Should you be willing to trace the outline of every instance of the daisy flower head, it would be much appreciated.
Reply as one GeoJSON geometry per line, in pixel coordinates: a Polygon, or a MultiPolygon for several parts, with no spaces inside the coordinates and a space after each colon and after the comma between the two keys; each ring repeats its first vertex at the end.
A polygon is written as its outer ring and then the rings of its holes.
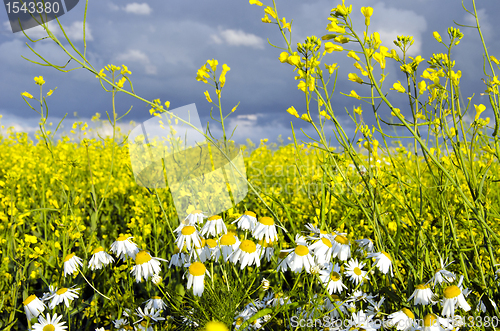
{"type": "Polygon", "coordinates": [[[344,261],[351,257],[351,253],[350,246],[351,244],[349,240],[346,236],[340,234],[336,234],[332,242],[334,246],[332,257],[337,257],[342,261],[344,261]]]}
{"type": "Polygon", "coordinates": [[[243,270],[247,265],[250,266],[254,264],[258,267],[260,267],[260,259],[261,247],[260,245],[256,245],[253,241],[249,240],[243,240],[240,244],[238,248],[229,256],[229,260],[235,265],[239,260],[241,263],[241,270],[243,270]]]}
{"type": "Polygon", "coordinates": [[[272,218],[268,217],[261,217],[257,223],[252,233],[253,237],[257,239],[258,240],[262,240],[264,237],[266,242],[276,241],[278,239],[275,222],[272,218]]]}
{"type": "Polygon", "coordinates": [[[358,245],[359,246],[357,251],[359,252],[363,252],[364,251],[369,253],[373,252],[374,248],[374,244],[372,240],[370,239],[358,239],[360,240],[355,240],[358,245]]]}
{"type": "Polygon", "coordinates": [[[340,268],[336,262],[334,266],[332,263],[328,263],[326,270],[320,270],[320,274],[319,276],[322,282],[327,288],[329,294],[337,293],[341,293],[343,289],[348,287],[343,284],[341,275],[340,268]]]}
{"type": "Polygon", "coordinates": [[[138,246],[129,239],[133,238],[132,236],[122,235],[117,238],[116,242],[113,242],[110,248],[111,252],[112,252],[124,261],[126,260],[127,256],[134,259],[139,250],[138,246]]]}
{"type": "Polygon", "coordinates": [[[161,271],[160,264],[160,260],[165,261],[164,259],[153,257],[146,251],[143,250],[136,254],[135,263],[137,264],[132,268],[131,273],[133,273],[136,279],[136,283],[141,283],[143,276],[146,281],[150,277],[157,275],[161,271]]]}
{"type": "Polygon", "coordinates": [[[409,302],[413,297],[414,299],[414,305],[428,305],[429,303],[434,304],[435,302],[433,299],[434,294],[431,289],[429,284],[420,284],[415,287],[415,289],[413,293],[408,300],[409,302]]]}
{"type": "Polygon", "coordinates": [[[286,257],[286,262],[292,271],[297,273],[302,271],[303,267],[307,273],[311,273],[311,269],[315,264],[314,259],[310,253],[309,248],[305,243],[297,245],[295,249],[286,257]]]}
{"type": "Polygon", "coordinates": [[[446,317],[451,317],[453,318],[456,306],[457,305],[465,311],[469,311],[471,308],[465,299],[464,294],[461,289],[462,277],[459,282],[458,286],[454,285],[447,286],[443,291],[443,296],[442,305],[443,309],[441,314],[446,317]]]}
{"type": "Polygon", "coordinates": [[[205,275],[209,275],[204,264],[200,262],[193,262],[188,268],[188,277],[187,290],[193,288],[193,295],[201,297],[204,290],[204,279],[205,275]]]}
{"type": "Polygon", "coordinates": [[[332,242],[334,238],[330,235],[324,235],[318,240],[309,247],[311,251],[317,259],[318,264],[324,264],[328,263],[333,255],[334,248],[332,242]]]}
{"type": "Polygon", "coordinates": [[[127,320],[128,319],[118,319],[113,321],[114,328],[119,331],[127,331],[128,328],[129,330],[129,324],[127,320]]]}
{"type": "Polygon", "coordinates": [[[406,308],[402,308],[401,310],[391,314],[387,317],[388,321],[386,323],[387,326],[390,327],[396,326],[396,330],[416,330],[415,316],[410,310],[406,308]]]}
{"type": "Polygon", "coordinates": [[[189,257],[186,253],[182,252],[181,253],[177,247],[175,247],[175,249],[174,253],[171,258],[169,265],[169,268],[173,265],[177,267],[181,267],[186,263],[189,261],[189,257]]]}
{"type": "Polygon", "coordinates": [[[156,286],[160,285],[162,281],[162,277],[160,276],[158,275],[160,274],[155,274],[154,276],[153,274],[152,281],[156,286]]]}
{"type": "Polygon", "coordinates": [[[356,285],[363,282],[364,279],[367,273],[368,272],[361,269],[365,266],[365,263],[361,262],[362,263],[358,263],[357,259],[351,259],[347,264],[346,270],[345,273],[349,276],[351,281],[356,285]]]}
{"type": "Polygon", "coordinates": [[[341,316],[340,313],[344,314],[347,313],[347,307],[346,307],[344,302],[343,301],[339,296],[335,294],[331,294],[331,298],[333,299],[333,303],[328,297],[326,298],[325,299],[325,306],[326,310],[328,311],[333,318],[338,318],[341,316]]]}
{"type": "Polygon", "coordinates": [[[54,309],[58,304],[64,302],[67,308],[68,307],[69,309],[69,302],[77,298],[78,298],[78,292],[79,288],[73,289],[76,285],[75,285],[70,288],[62,288],[57,290],[57,287],[55,293],[46,299],[48,300],[52,299],[52,300],[49,305],[49,309],[54,309]]]}
{"type": "Polygon", "coordinates": [[[274,241],[268,242],[265,241],[260,239],[259,244],[262,248],[263,252],[262,255],[265,257],[268,262],[270,262],[272,257],[274,256],[274,254],[275,248],[274,250],[275,243],[274,241]]]}
{"type": "Polygon", "coordinates": [[[455,274],[453,272],[446,270],[446,266],[447,267],[453,263],[454,261],[451,262],[447,264],[440,257],[440,260],[441,268],[438,269],[431,280],[429,281],[431,282],[435,285],[436,282],[440,284],[440,285],[444,282],[452,283],[456,278],[455,274]]]}
{"type": "Polygon", "coordinates": [[[240,244],[240,240],[233,234],[229,233],[222,236],[219,241],[219,249],[214,252],[215,258],[217,261],[222,254],[223,261],[227,261],[228,257],[238,248],[240,244]]]}
{"type": "Polygon", "coordinates": [[[253,231],[255,227],[257,224],[257,220],[256,215],[254,212],[250,211],[246,211],[243,215],[234,221],[233,220],[232,224],[237,223],[237,227],[242,230],[246,230],[253,231]]]}
{"type": "Polygon", "coordinates": [[[27,298],[23,302],[24,309],[28,320],[30,320],[35,317],[37,317],[44,311],[46,307],[44,303],[35,295],[32,295],[27,298]]]}
{"type": "Polygon", "coordinates": [[[55,314],[51,317],[49,313],[48,312],[45,319],[42,314],[38,317],[38,321],[37,323],[33,325],[33,331],[45,331],[49,330],[54,331],[63,331],[67,329],[67,328],[68,327],[63,325],[67,322],[60,322],[63,316],[55,314]]]}
{"type": "Polygon", "coordinates": [[[137,307],[135,315],[136,315],[141,318],[133,324],[135,324],[144,321],[148,322],[149,325],[152,325],[151,320],[155,322],[161,321],[166,319],[160,316],[161,310],[157,310],[153,308],[144,307],[146,308],[143,311],[141,307],[137,307]]]}
{"type": "Polygon", "coordinates": [[[323,230],[321,230],[316,226],[314,224],[308,223],[305,226],[309,233],[311,233],[314,235],[309,236],[308,239],[316,239],[319,238],[315,235],[319,235],[320,238],[327,235],[327,232],[323,230]]]}
{"type": "Polygon", "coordinates": [[[77,269],[78,265],[83,266],[82,259],[78,257],[73,253],[72,253],[65,256],[63,265],[64,269],[64,278],[67,275],[73,274],[77,269]]]}
{"type": "MultiPolygon", "coordinates": [[[[195,245],[195,250],[194,248],[191,252],[191,257],[195,256],[199,261],[203,263],[211,258],[212,252],[211,247],[207,245],[207,240],[202,238],[201,241],[201,246],[199,246],[195,245]]],[[[212,239],[212,241],[216,244],[215,240],[212,239]]]]}
{"type": "Polygon", "coordinates": [[[261,283],[261,286],[264,291],[265,291],[269,290],[270,286],[270,281],[265,278],[264,277],[261,283]]]}
{"type": "Polygon", "coordinates": [[[158,296],[154,296],[152,297],[144,303],[146,303],[145,308],[151,310],[151,309],[160,310],[164,310],[166,307],[166,305],[162,299],[158,296]]]}
{"type": "Polygon", "coordinates": [[[178,238],[176,240],[177,247],[181,250],[185,247],[189,250],[191,250],[195,245],[197,246],[201,246],[201,239],[195,227],[191,225],[188,225],[183,227],[180,233],[178,238]]]}
{"type": "Polygon", "coordinates": [[[89,267],[92,271],[97,269],[101,269],[104,266],[113,262],[114,262],[114,260],[112,256],[105,252],[103,247],[99,247],[95,249],[94,249],[92,253],[92,256],[89,262],[89,267]]]}
{"type": "Polygon", "coordinates": [[[377,261],[375,265],[383,274],[387,274],[390,269],[391,275],[392,276],[394,276],[393,273],[392,259],[388,253],[382,251],[382,252],[368,254],[367,258],[373,258],[377,261]]]}
{"type": "Polygon", "coordinates": [[[450,324],[447,320],[432,313],[430,313],[425,316],[423,320],[423,331],[441,331],[450,330],[450,324]]]}
{"type": "Polygon", "coordinates": [[[186,225],[195,225],[196,223],[201,224],[203,223],[205,217],[206,218],[208,217],[206,216],[205,216],[201,210],[193,210],[185,219],[182,223],[186,225]]]}
{"type": "Polygon", "coordinates": [[[220,216],[216,215],[209,218],[208,219],[201,230],[201,235],[204,236],[208,233],[209,234],[213,237],[214,237],[222,233],[226,234],[227,232],[227,228],[224,222],[220,216]]]}

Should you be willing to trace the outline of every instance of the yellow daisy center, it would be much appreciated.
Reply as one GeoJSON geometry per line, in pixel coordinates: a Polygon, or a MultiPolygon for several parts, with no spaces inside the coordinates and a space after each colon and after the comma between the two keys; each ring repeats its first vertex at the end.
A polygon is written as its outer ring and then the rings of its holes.
{"type": "Polygon", "coordinates": [[[254,212],[250,211],[247,211],[243,214],[245,215],[253,217],[256,217],[256,214],[254,212]]]}
{"type": "Polygon", "coordinates": [[[402,308],[402,310],[409,318],[414,319],[415,317],[413,313],[408,309],[406,308],[402,308]]]}
{"type": "Polygon", "coordinates": [[[195,227],[193,226],[186,226],[184,227],[183,227],[181,231],[182,235],[186,236],[191,235],[196,231],[195,227]]]}
{"type": "Polygon", "coordinates": [[[223,323],[219,321],[211,321],[206,324],[205,329],[207,331],[228,331],[228,330],[227,326],[223,323]]]}
{"type": "Polygon", "coordinates": [[[216,220],[221,219],[221,217],[217,215],[215,215],[213,216],[209,218],[208,217],[208,221],[212,221],[216,220]]]}
{"type": "Polygon", "coordinates": [[[226,246],[232,245],[236,243],[236,239],[234,235],[226,234],[227,235],[223,235],[220,240],[221,245],[228,245],[226,246]]]}
{"type": "Polygon", "coordinates": [[[353,270],[354,273],[359,276],[362,274],[361,269],[359,267],[355,267],[353,270]]]}
{"type": "Polygon", "coordinates": [[[272,218],[268,217],[263,217],[259,219],[259,222],[264,225],[270,226],[274,225],[274,220],[272,218]]]}
{"type": "Polygon", "coordinates": [[[332,246],[332,244],[330,240],[324,237],[320,239],[322,240],[320,241],[324,242],[322,243],[331,248],[332,246]]]}
{"type": "Polygon", "coordinates": [[[256,245],[253,241],[249,240],[244,240],[239,246],[241,250],[247,253],[252,253],[256,251],[256,245]]]}
{"type": "Polygon", "coordinates": [[[76,255],[74,253],[70,253],[72,254],[68,254],[64,259],[64,262],[67,262],[68,261],[76,255]]]}
{"type": "Polygon", "coordinates": [[[336,281],[340,280],[340,275],[336,272],[332,272],[330,276],[332,281],[336,282],[336,281]]]}
{"type": "Polygon", "coordinates": [[[200,210],[194,210],[190,213],[194,215],[195,214],[200,214],[203,212],[200,210]]]}
{"type": "Polygon", "coordinates": [[[300,256],[304,256],[308,254],[309,252],[309,250],[307,246],[302,245],[298,245],[295,249],[295,253],[300,256]]]}
{"type": "Polygon", "coordinates": [[[68,288],[63,288],[59,289],[56,293],[57,295],[61,295],[67,292],[68,288]]]}
{"type": "Polygon", "coordinates": [[[461,294],[461,290],[456,286],[454,285],[450,285],[452,286],[448,286],[443,292],[444,297],[448,299],[454,298],[460,295],[461,294]]]}
{"type": "Polygon", "coordinates": [[[384,252],[381,253],[384,255],[392,262],[392,258],[391,257],[388,253],[384,252]]]}
{"type": "Polygon", "coordinates": [[[427,314],[424,318],[424,326],[428,327],[431,326],[435,325],[435,324],[437,321],[437,316],[434,314],[427,314]]]}
{"type": "Polygon", "coordinates": [[[23,301],[23,305],[25,305],[25,306],[32,302],[32,301],[36,299],[36,296],[34,295],[30,295],[27,299],[23,301]]]}
{"type": "Polygon", "coordinates": [[[54,331],[55,329],[54,325],[53,324],[49,324],[45,326],[44,326],[42,330],[43,331],[54,331]]]}
{"type": "Polygon", "coordinates": [[[99,247],[95,249],[92,251],[92,254],[95,254],[99,252],[104,251],[104,248],[103,247],[99,247]]]}
{"type": "Polygon", "coordinates": [[[189,271],[191,275],[196,276],[202,276],[205,274],[206,270],[206,268],[203,263],[199,262],[193,262],[189,267],[189,271]]]}
{"type": "Polygon", "coordinates": [[[335,241],[343,245],[347,245],[349,244],[349,240],[345,237],[341,235],[337,235],[335,238],[335,241]]]}
{"type": "Polygon", "coordinates": [[[416,289],[421,290],[427,289],[430,288],[430,285],[426,284],[428,285],[424,284],[420,284],[416,286],[416,289]]]}
{"type": "Polygon", "coordinates": [[[136,254],[135,261],[136,264],[138,265],[143,264],[148,262],[152,259],[150,255],[147,251],[140,251],[140,252],[136,254]]]}
{"type": "Polygon", "coordinates": [[[119,236],[117,240],[118,241],[124,241],[128,239],[128,236],[124,235],[120,236],[119,236]]]}
{"type": "Polygon", "coordinates": [[[217,242],[213,239],[208,239],[207,238],[206,243],[210,248],[213,248],[217,246],[217,242]]]}

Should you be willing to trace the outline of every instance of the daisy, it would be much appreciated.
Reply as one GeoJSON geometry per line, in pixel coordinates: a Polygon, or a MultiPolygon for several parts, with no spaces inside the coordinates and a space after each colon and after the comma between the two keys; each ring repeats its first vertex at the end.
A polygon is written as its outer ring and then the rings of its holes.
{"type": "Polygon", "coordinates": [[[71,301],[79,297],[77,292],[80,288],[72,289],[77,285],[75,285],[70,288],[62,288],[58,290],[56,289],[55,293],[46,299],[48,300],[52,299],[52,300],[49,305],[49,309],[54,309],[58,304],[64,302],[67,308],[68,307],[69,309],[69,301],[71,301]]]}
{"type": "Polygon", "coordinates": [[[239,229],[253,231],[255,227],[257,224],[256,214],[255,213],[250,211],[246,211],[243,215],[231,223],[232,224],[236,223],[237,221],[237,226],[239,229]]]}
{"type": "Polygon", "coordinates": [[[145,309],[149,309],[162,310],[166,308],[166,305],[162,299],[158,296],[153,296],[152,298],[146,301],[145,309]]]}
{"type": "Polygon", "coordinates": [[[161,312],[160,310],[156,310],[152,308],[145,307],[144,312],[140,307],[135,310],[138,311],[134,314],[141,318],[133,324],[135,324],[140,322],[144,320],[150,324],[151,326],[151,319],[155,322],[161,321],[166,319],[160,316],[159,316],[161,312]]]}
{"type": "Polygon", "coordinates": [[[308,248],[312,251],[315,256],[317,260],[318,264],[325,264],[329,262],[333,255],[334,248],[332,243],[333,237],[330,235],[323,236],[308,248]]]}
{"type": "Polygon", "coordinates": [[[110,250],[119,258],[125,261],[127,256],[133,259],[135,259],[136,254],[140,251],[136,244],[131,241],[133,237],[124,235],[120,235],[116,241],[112,243],[110,250]]]}
{"type": "MultiPolygon", "coordinates": [[[[290,268],[293,272],[301,272],[303,268],[309,273],[312,266],[316,265],[315,264],[314,260],[309,251],[308,246],[303,244],[298,244],[296,248],[286,257],[286,262],[290,268]]],[[[287,251],[289,250],[284,250],[287,251]]]]}
{"type": "Polygon", "coordinates": [[[196,223],[201,224],[203,223],[204,218],[207,218],[207,216],[205,216],[201,210],[195,210],[191,212],[182,223],[188,225],[195,225],[196,223]]]}
{"type": "Polygon", "coordinates": [[[356,303],[361,301],[366,302],[368,302],[373,305],[374,303],[372,299],[374,299],[377,295],[374,296],[366,293],[361,290],[355,290],[346,301],[347,302],[356,302],[356,303]]]}
{"type": "MultiPolygon", "coordinates": [[[[304,226],[308,229],[309,232],[317,235],[318,234],[319,234],[319,238],[321,238],[327,235],[327,232],[323,230],[321,230],[316,226],[310,223],[309,223],[304,226]]],[[[315,236],[309,236],[308,239],[319,239],[315,236]]]]}
{"type": "Polygon", "coordinates": [[[190,225],[186,225],[188,226],[183,227],[179,236],[176,240],[177,247],[178,247],[181,251],[185,245],[188,250],[192,249],[194,245],[199,246],[201,246],[201,239],[195,227],[190,225]]]}
{"type": "Polygon", "coordinates": [[[380,302],[376,303],[370,300],[370,302],[369,300],[370,305],[367,309],[367,313],[370,315],[372,315],[375,317],[380,318],[382,315],[381,307],[384,301],[385,301],[385,297],[383,297],[378,301],[380,302]]]}
{"type": "Polygon", "coordinates": [[[46,307],[44,303],[35,295],[31,295],[25,300],[23,302],[24,309],[28,320],[30,320],[35,317],[38,317],[40,313],[42,313],[46,307]]]}
{"type": "Polygon", "coordinates": [[[207,270],[203,263],[199,262],[193,262],[188,269],[188,278],[187,289],[191,289],[193,286],[193,295],[201,297],[204,290],[204,279],[205,275],[209,275],[207,270]]]}
{"type": "Polygon", "coordinates": [[[78,265],[83,266],[82,259],[78,257],[73,253],[67,255],[64,259],[64,264],[63,262],[64,270],[64,277],[66,277],[66,275],[73,274],[76,270],[77,272],[77,267],[78,265]]]}
{"type": "Polygon", "coordinates": [[[369,258],[375,258],[376,262],[376,266],[383,274],[387,274],[390,269],[391,275],[393,278],[394,274],[393,276],[392,263],[392,259],[388,253],[381,251],[383,252],[375,253],[371,253],[366,256],[369,258]]]}
{"type": "Polygon", "coordinates": [[[327,288],[329,294],[336,293],[341,293],[344,288],[348,288],[342,283],[342,278],[340,272],[340,268],[336,262],[334,266],[332,263],[328,263],[326,270],[321,270],[319,276],[322,282],[327,288]]]}
{"type": "Polygon", "coordinates": [[[170,261],[169,266],[169,268],[173,265],[177,267],[181,267],[186,263],[189,261],[189,256],[186,254],[182,252],[179,252],[177,247],[174,249],[178,252],[174,254],[173,254],[170,261]]]}
{"type": "Polygon", "coordinates": [[[103,247],[99,247],[95,249],[94,249],[92,253],[93,254],[89,262],[89,268],[92,270],[100,269],[104,266],[113,262],[114,262],[114,260],[112,256],[105,252],[103,247]]]}
{"type": "Polygon", "coordinates": [[[265,257],[268,262],[270,262],[272,257],[274,256],[274,248],[275,242],[273,241],[269,242],[263,241],[265,240],[260,240],[258,244],[262,247],[263,251],[262,255],[265,257]]]}
{"type": "Polygon", "coordinates": [[[359,247],[358,250],[360,252],[364,251],[372,253],[374,249],[374,244],[372,240],[370,239],[358,239],[360,240],[355,240],[357,243],[359,247]]]}
{"type": "Polygon", "coordinates": [[[49,286],[49,292],[44,292],[43,295],[41,299],[41,301],[47,301],[54,293],[55,295],[56,290],[57,290],[54,286],[50,285],[49,286]]]}
{"type": "Polygon", "coordinates": [[[214,237],[222,233],[226,234],[227,232],[227,228],[224,222],[220,216],[216,215],[209,218],[208,219],[201,230],[201,235],[203,236],[208,233],[213,237],[214,237]]]}
{"type": "Polygon", "coordinates": [[[428,305],[429,303],[434,304],[435,302],[433,299],[434,294],[430,288],[430,284],[420,284],[415,287],[415,289],[413,293],[408,300],[409,302],[413,297],[414,299],[414,305],[428,305]]]}
{"type": "Polygon", "coordinates": [[[54,314],[51,318],[49,313],[48,312],[45,319],[42,315],[38,317],[38,323],[34,324],[33,327],[33,331],[45,331],[49,330],[56,331],[63,331],[67,329],[67,328],[68,327],[63,325],[67,322],[59,322],[63,316],[55,314],[54,314]]]}
{"type": "Polygon", "coordinates": [[[156,274],[152,276],[152,282],[156,285],[158,286],[162,281],[162,277],[157,274],[156,274]]]}
{"type": "Polygon", "coordinates": [[[390,319],[385,323],[389,327],[397,326],[396,327],[397,330],[416,330],[415,316],[410,310],[406,308],[402,308],[401,310],[391,314],[386,318],[390,319]]]}
{"type": "Polygon", "coordinates": [[[233,234],[229,233],[222,236],[219,241],[219,247],[214,253],[215,260],[218,260],[222,253],[222,257],[225,262],[228,258],[232,253],[234,251],[238,248],[240,244],[240,240],[233,234]]]}
{"type": "MultiPolygon", "coordinates": [[[[212,251],[210,247],[207,244],[207,240],[206,240],[202,238],[201,241],[201,246],[199,246],[195,245],[195,249],[191,251],[191,257],[193,256],[197,257],[198,260],[203,263],[211,258],[212,251]]],[[[213,239],[212,241],[216,244],[216,243],[213,239]]]]}
{"type": "Polygon", "coordinates": [[[264,291],[266,291],[270,288],[270,284],[269,280],[268,280],[265,278],[264,277],[261,283],[261,286],[264,291]]]}
{"type": "Polygon", "coordinates": [[[114,326],[114,330],[115,329],[119,331],[127,331],[128,328],[129,330],[129,324],[127,320],[128,319],[118,319],[113,321],[114,326]]]}
{"type": "Polygon", "coordinates": [[[450,262],[450,263],[445,265],[446,261],[443,264],[443,261],[440,257],[440,260],[441,268],[438,269],[433,277],[430,281],[431,282],[435,285],[436,282],[440,284],[441,284],[446,281],[446,282],[451,283],[456,279],[456,277],[454,273],[447,270],[445,268],[452,264],[454,261],[450,262]]]}
{"type": "Polygon", "coordinates": [[[430,313],[425,316],[423,320],[423,331],[442,331],[449,330],[450,323],[445,319],[438,316],[434,314],[430,313]]]}
{"type": "Polygon", "coordinates": [[[206,239],[205,244],[206,242],[205,250],[209,252],[205,254],[209,254],[209,257],[208,255],[207,260],[213,259],[211,258],[217,253],[215,253],[218,249],[218,244],[216,240],[212,239],[206,239]]]}
{"type": "Polygon", "coordinates": [[[442,301],[443,310],[442,311],[442,315],[446,317],[454,317],[455,306],[458,304],[463,310],[468,311],[471,309],[470,305],[467,303],[460,287],[463,279],[463,275],[459,282],[458,286],[454,285],[450,285],[443,290],[443,295],[444,297],[442,301]]]}
{"type": "Polygon", "coordinates": [[[334,246],[332,257],[337,257],[341,260],[344,261],[348,259],[351,255],[350,244],[351,246],[349,239],[345,236],[340,234],[335,236],[333,241],[332,242],[334,246]]]}
{"type": "Polygon", "coordinates": [[[239,260],[241,263],[241,270],[243,270],[247,265],[250,266],[254,264],[258,267],[260,267],[260,255],[261,249],[260,245],[256,245],[253,241],[249,240],[243,240],[239,246],[228,258],[235,265],[239,260]]]}
{"type": "Polygon", "coordinates": [[[366,276],[367,272],[361,269],[365,266],[365,263],[361,262],[362,263],[358,263],[357,259],[351,259],[347,264],[346,270],[345,272],[350,278],[352,282],[356,285],[363,282],[363,280],[366,276]]]}
{"type": "Polygon", "coordinates": [[[146,281],[150,277],[157,274],[161,271],[160,264],[159,260],[164,261],[168,261],[163,259],[151,256],[148,252],[143,250],[136,254],[135,261],[136,265],[132,268],[131,273],[133,273],[136,279],[136,282],[139,283],[142,281],[142,276],[146,281]]]}
{"type": "Polygon", "coordinates": [[[261,217],[257,223],[252,233],[253,237],[257,239],[258,240],[262,240],[264,237],[266,242],[276,241],[278,237],[277,238],[277,233],[275,223],[273,219],[269,217],[261,217]]]}

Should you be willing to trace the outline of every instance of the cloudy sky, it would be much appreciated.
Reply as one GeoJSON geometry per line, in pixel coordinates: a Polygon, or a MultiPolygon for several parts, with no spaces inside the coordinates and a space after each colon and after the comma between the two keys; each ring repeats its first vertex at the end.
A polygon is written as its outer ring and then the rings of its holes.
{"type": "MultiPolygon", "coordinates": [[[[107,64],[128,65],[136,94],[148,100],[160,98],[163,102],[169,100],[173,109],[195,103],[203,124],[209,121],[210,107],[203,94],[208,89],[215,100],[214,88],[195,80],[197,70],[209,59],[214,58],[230,67],[222,94],[224,111],[228,112],[240,101],[237,111],[228,118],[230,132],[235,126],[234,140],[242,142],[249,138],[256,143],[265,137],[274,142],[280,133],[285,140],[291,135],[290,123],[293,119],[295,129],[303,127],[306,133],[313,133],[309,126],[289,115],[285,110],[293,105],[300,114],[305,112],[305,96],[298,88],[291,65],[280,63],[278,59],[281,50],[269,45],[267,40],[276,46],[284,47],[284,41],[276,25],[261,23],[265,7],[273,3],[264,1],[264,7],[252,6],[246,1],[224,0],[152,1],[146,2],[101,0],[90,2],[87,14],[87,58],[98,71],[107,64]]],[[[64,65],[69,58],[50,39],[31,44],[22,33],[11,33],[6,10],[0,12],[0,112],[2,125],[33,134],[38,128],[39,115],[27,106],[19,93],[26,91],[36,96],[39,92],[32,77],[42,75],[45,80],[44,91],[58,87],[48,100],[49,120],[56,123],[67,113],[63,130],[69,131],[77,113],[79,120],[88,121],[97,112],[104,114],[111,111],[111,95],[103,90],[94,74],[81,69],[65,73],[30,63],[21,57],[38,60],[26,44],[55,64],[64,65]]],[[[364,20],[359,7],[370,6],[374,8],[370,29],[379,32],[384,45],[394,49],[392,41],[399,35],[411,35],[416,39],[409,55],[421,55],[427,60],[432,53],[444,52],[445,48],[432,38],[432,31],[438,31],[446,41],[446,29],[456,23],[472,25],[471,16],[466,13],[458,0],[439,1],[431,0],[398,1],[353,0],[353,21],[360,34],[364,29],[364,20]]],[[[311,35],[321,36],[326,34],[327,16],[338,1],[316,0],[277,0],[278,14],[292,21],[292,46],[311,35]]],[[[465,99],[475,93],[474,104],[487,103],[486,98],[479,95],[485,88],[482,82],[482,50],[476,30],[461,28],[466,36],[453,53],[458,69],[462,70],[462,91],[465,99]]],[[[352,65],[354,61],[341,53],[335,52],[324,57],[326,63],[339,63],[340,67],[334,104],[335,110],[349,133],[353,127],[343,108],[361,105],[359,101],[340,95],[339,92],[349,93],[353,88],[362,96],[363,90],[359,84],[347,81],[347,73],[358,71],[352,65]]],[[[500,41],[494,32],[500,30],[494,15],[500,8],[498,1],[477,1],[484,35],[488,44],[490,53],[500,58],[500,41]]],[[[150,118],[149,107],[142,102],[126,95],[117,95],[116,105],[118,114],[122,115],[132,106],[132,110],[120,124],[126,132],[132,128],[129,121],[142,122],[150,118]]],[[[78,49],[83,50],[82,30],[85,2],[81,0],[75,8],[60,19],[68,35],[78,49]]],[[[389,59],[386,70],[389,75],[387,89],[396,81],[404,79],[398,67],[389,59]]],[[[43,37],[45,32],[40,28],[32,28],[27,32],[32,39],[43,37]]],[[[65,38],[55,24],[50,24],[60,41],[65,38]]],[[[400,98],[394,90],[389,96],[400,98]]],[[[471,8],[471,0],[464,3],[471,8]]]]}

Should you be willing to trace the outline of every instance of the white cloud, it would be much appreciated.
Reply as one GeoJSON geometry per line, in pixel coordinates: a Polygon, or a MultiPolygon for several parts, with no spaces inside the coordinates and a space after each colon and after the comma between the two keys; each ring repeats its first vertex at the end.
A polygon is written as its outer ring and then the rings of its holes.
{"type": "Polygon", "coordinates": [[[124,53],[117,56],[116,55],[116,60],[119,61],[127,61],[138,62],[144,65],[146,74],[152,75],[156,75],[157,73],[157,69],[151,62],[147,54],[139,50],[133,49],[131,49],[124,53]]]}
{"type": "MultiPolygon", "coordinates": [[[[79,41],[83,41],[83,21],[74,21],[69,26],[62,24],[65,32],[68,37],[72,42],[79,41]]],[[[44,37],[48,37],[46,30],[41,26],[36,26],[25,31],[26,35],[33,40],[39,39],[44,37]]],[[[52,21],[48,22],[48,29],[60,40],[65,39],[64,35],[57,22],[58,21],[52,21]]],[[[86,34],[86,40],[92,42],[93,38],[90,26],[87,21],[85,26],[86,34]]],[[[25,39],[23,32],[19,32],[14,34],[15,37],[25,39]]],[[[9,22],[4,22],[4,27],[10,30],[10,26],[9,22]]]]}
{"type": "Polygon", "coordinates": [[[223,30],[219,29],[219,35],[211,35],[212,41],[218,44],[225,42],[229,45],[238,46],[245,46],[254,48],[263,49],[264,47],[264,43],[263,39],[255,35],[250,33],[246,33],[241,30],[235,30],[229,29],[223,30]]]}
{"type": "Polygon", "coordinates": [[[397,48],[393,42],[400,35],[409,36],[413,36],[414,40],[414,44],[410,48],[407,54],[412,56],[420,54],[422,50],[422,42],[423,38],[422,34],[427,30],[427,23],[425,17],[416,13],[413,11],[386,7],[384,3],[380,3],[374,6],[374,13],[383,13],[383,15],[373,15],[371,19],[370,31],[378,31],[383,45],[390,48],[397,48]]]}
{"type": "Polygon", "coordinates": [[[130,13],[140,15],[149,15],[152,11],[151,7],[146,3],[138,4],[140,3],[130,3],[132,4],[128,4],[124,7],[124,11],[130,13]]]}

